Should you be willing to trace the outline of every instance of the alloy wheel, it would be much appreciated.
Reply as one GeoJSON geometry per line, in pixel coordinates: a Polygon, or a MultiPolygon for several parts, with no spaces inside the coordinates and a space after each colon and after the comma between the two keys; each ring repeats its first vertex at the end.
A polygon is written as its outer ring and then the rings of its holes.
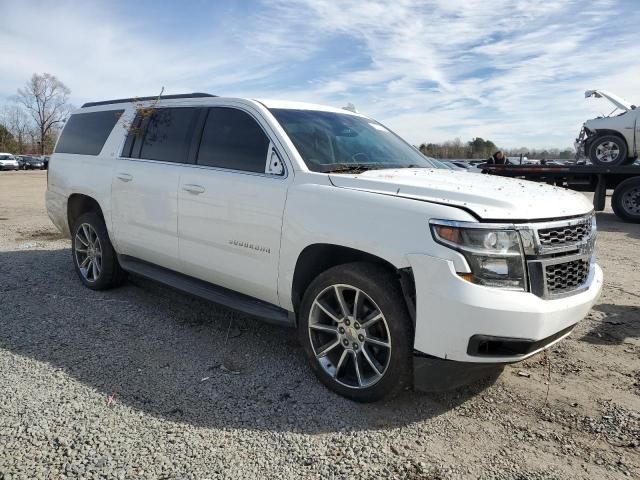
{"type": "Polygon", "coordinates": [[[618,158],[620,154],[620,148],[615,142],[611,141],[605,141],[597,145],[596,150],[596,157],[600,162],[605,163],[611,163],[615,162],[618,158]]]}
{"type": "Polygon", "coordinates": [[[75,253],[76,261],[83,278],[89,282],[96,282],[100,277],[102,270],[102,247],[96,231],[89,223],[84,223],[77,229],[74,241],[75,253]]]}
{"type": "Polygon", "coordinates": [[[370,296],[360,289],[346,284],[336,284],[326,288],[317,295],[311,307],[308,322],[309,337],[314,354],[322,369],[337,382],[350,388],[361,389],[370,387],[382,379],[389,366],[392,348],[389,330],[385,316],[370,296]]]}

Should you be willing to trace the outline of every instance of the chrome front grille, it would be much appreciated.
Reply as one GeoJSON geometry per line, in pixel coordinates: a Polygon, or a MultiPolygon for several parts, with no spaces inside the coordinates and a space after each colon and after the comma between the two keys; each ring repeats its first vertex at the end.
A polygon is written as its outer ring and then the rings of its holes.
{"type": "Polygon", "coordinates": [[[538,229],[538,237],[540,245],[547,247],[557,247],[579,243],[580,242],[590,235],[592,229],[591,218],[579,223],[572,225],[561,226],[550,228],[538,229]]]}
{"type": "Polygon", "coordinates": [[[586,287],[594,257],[596,234],[594,214],[561,221],[529,224],[520,230],[527,258],[527,265],[530,290],[535,294],[544,298],[555,298],[577,293],[586,287]]]}
{"type": "Polygon", "coordinates": [[[570,292],[581,287],[586,281],[588,277],[590,268],[590,259],[578,259],[569,262],[554,264],[545,266],[545,277],[548,294],[555,295],[570,292]]]}

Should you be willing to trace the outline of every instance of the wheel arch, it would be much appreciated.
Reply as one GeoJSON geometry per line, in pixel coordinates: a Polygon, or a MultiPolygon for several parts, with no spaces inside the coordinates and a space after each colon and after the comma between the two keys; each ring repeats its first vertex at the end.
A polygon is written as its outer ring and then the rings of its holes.
{"type": "Polygon", "coordinates": [[[589,140],[589,150],[594,142],[599,138],[603,136],[612,135],[617,137],[624,141],[627,148],[627,156],[629,156],[630,152],[629,144],[626,138],[623,134],[616,130],[608,129],[594,129],[595,134],[589,140]]]}
{"type": "Polygon", "coordinates": [[[387,260],[376,255],[357,249],[336,244],[322,243],[307,245],[300,253],[296,261],[291,289],[291,298],[295,312],[298,312],[304,293],[313,280],[321,273],[335,266],[353,262],[367,262],[379,265],[396,275],[404,295],[404,299],[411,317],[415,323],[415,282],[411,268],[398,268],[387,260]]]}
{"type": "Polygon", "coordinates": [[[98,213],[104,221],[104,216],[103,211],[98,201],[91,196],[79,193],[72,193],[67,200],[67,220],[69,231],[73,233],[73,228],[77,219],[83,214],[91,211],[98,213]]]}

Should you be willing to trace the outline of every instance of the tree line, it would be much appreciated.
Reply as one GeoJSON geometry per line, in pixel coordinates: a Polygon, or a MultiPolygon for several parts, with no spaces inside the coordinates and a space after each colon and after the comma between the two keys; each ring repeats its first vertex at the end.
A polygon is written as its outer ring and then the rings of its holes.
{"type": "Polygon", "coordinates": [[[0,151],[18,154],[30,153],[43,155],[51,153],[59,133],[70,112],[73,108],[69,101],[71,90],[55,76],[48,73],[39,74],[34,73],[22,88],[17,89],[17,93],[0,111],[0,151]]]}
{"type": "Polygon", "coordinates": [[[419,146],[419,150],[425,155],[439,159],[486,159],[493,155],[496,151],[501,150],[508,156],[513,157],[518,157],[521,155],[534,159],[572,159],[576,156],[574,149],[569,147],[562,150],[557,148],[541,149],[528,148],[524,147],[513,149],[499,148],[493,141],[477,137],[469,141],[465,142],[458,138],[440,143],[423,143],[419,146]]]}

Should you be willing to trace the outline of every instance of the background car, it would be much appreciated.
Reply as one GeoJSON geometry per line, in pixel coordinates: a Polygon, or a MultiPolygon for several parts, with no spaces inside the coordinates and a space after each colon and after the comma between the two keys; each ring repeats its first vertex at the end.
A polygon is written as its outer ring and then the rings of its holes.
{"type": "Polygon", "coordinates": [[[45,169],[44,158],[37,156],[24,155],[19,156],[20,168],[25,170],[34,169],[45,169]]]}
{"type": "Polygon", "coordinates": [[[44,160],[42,157],[38,156],[32,156],[28,158],[26,165],[26,169],[40,169],[40,170],[44,169],[44,160]]]}
{"type": "Polygon", "coordinates": [[[13,155],[9,153],[0,153],[0,170],[19,170],[19,163],[13,155]]]}

